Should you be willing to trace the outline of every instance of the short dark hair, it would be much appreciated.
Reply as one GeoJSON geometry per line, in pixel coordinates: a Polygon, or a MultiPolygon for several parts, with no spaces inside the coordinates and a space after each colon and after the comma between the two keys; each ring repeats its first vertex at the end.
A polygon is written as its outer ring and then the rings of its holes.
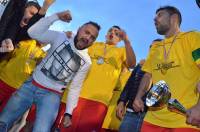
{"type": "Polygon", "coordinates": [[[101,28],[100,25],[95,22],[91,21],[90,21],[88,22],[87,22],[84,24],[82,26],[90,24],[97,28],[98,32],[101,28]]]}
{"type": "Polygon", "coordinates": [[[116,25],[115,25],[110,28],[116,28],[120,30],[122,29],[118,26],[116,25]]]}
{"type": "Polygon", "coordinates": [[[156,10],[156,14],[157,13],[162,10],[166,10],[170,15],[177,14],[178,15],[179,25],[180,26],[182,21],[182,17],[180,12],[176,7],[170,6],[164,6],[160,7],[160,8],[156,10]]]}
{"type": "Polygon", "coordinates": [[[37,1],[38,0],[33,0],[35,1],[28,1],[26,4],[25,8],[32,6],[36,7],[38,10],[38,12],[41,8],[41,7],[37,1]]]}
{"type": "Polygon", "coordinates": [[[200,9],[200,0],[196,0],[196,3],[200,9]]]}
{"type": "Polygon", "coordinates": [[[159,42],[163,40],[164,39],[156,38],[158,39],[155,39],[151,42],[159,42]]]}

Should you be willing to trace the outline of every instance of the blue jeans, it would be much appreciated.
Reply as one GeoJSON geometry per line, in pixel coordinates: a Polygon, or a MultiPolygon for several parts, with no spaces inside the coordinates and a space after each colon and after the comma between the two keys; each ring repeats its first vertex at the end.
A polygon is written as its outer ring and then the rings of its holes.
{"type": "Polygon", "coordinates": [[[39,88],[36,86],[32,84],[32,78],[30,78],[22,85],[20,89],[15,92],[9,100],[7,104],[3,110],[0,114],[0,130],[9,130],[9,129],[15,121],[25,113],[27,109],[29,109],[33,103],[36,105],[36,118],[33,129],[33,132],[50,132],[52,126],[56,118],[60,104],[61,96],[57,94],[44,89],[39,88]]]}
{"type": "Polygon", "coordinates": [[[119,130],[119,132],[140,132],[141,126],[143,121],[144,115],[145,117],[146,112],[137,113],[135,112],[126,112],[126,113],[121,123],[119,130]]]}

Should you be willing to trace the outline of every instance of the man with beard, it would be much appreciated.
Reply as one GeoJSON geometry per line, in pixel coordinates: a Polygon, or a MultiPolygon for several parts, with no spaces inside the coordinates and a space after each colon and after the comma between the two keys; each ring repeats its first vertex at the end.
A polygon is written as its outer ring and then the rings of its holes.
{"type": "MultiPolygon", "coordinates": [[[[101,131],[102,125],[107,112],[108,107],[110,103],[113,93],[114,89],[115,89],[120,76],[120,74],[124,67],[134,67],[136,62],[135,55],[133,51],[132,47],[127,34],[118,26],[112,26],[108,31],[106,35],[106,42],[95,42],[94,45],[89,48],[89,54],[92,60],[91,68],[85,80],[82,88],[81,93],[77,107],[74,111],[72,119],[72,125],[68,128],[61,128],[61,131],[74,132],[72,131],[81,132],[88,132],[94,131],[98,132],[101,131]],[[124,42],[125,47],[117,47],[117,45],[120,41],[124,42]]],[[[65,118],[64,121],[65,123],[65,118]]]]}
{"type": "Polygon", "coordinates": [[[68,39],[65,33],[56,31],[48,30],[51,24],[59,19],[63,21],[68,22],[72,20],[71,15],[69,11],[65,11],[56,14],[49,17],[44,18],[39,21],[28,30],[29,34],[32,38],[37,40],[43,43],[50,43],[51,47],[48,51],[46,56],[36,68],[34,72],[32,77],[27,80],[16,93],[12,96],[3,110],[0,114],[0,130],[9,129],[13,122],[23,114],[33,103],[37,107],[35,123],[33,129],[34,132],[49,132],[54,122],[57,115],[61,97],[63,91],[70,82],[69,92],[67,102],[66,112],[65,116],[68,117],[68,122],[64,125],[70,123],[70,119],[73,110],[77,103],[82,83],[86,75],[91,63],[90,57],[87,53],[87,49],[97,38],[100,27],[99,25],[93,22],[89,22],[85,24],[79,28],[78,32],[73,41],[68,39]]]}
{"type": "Polygon", "coordinates": [[[157,31],[159,35],[164,35],[165,39],[162,41],[152,45],[150,52],[147,58],[145,63],[141,69],[146,72],[139,86],[139,90],[133,103],[133,107],[135,111],[144,111],[144,103],[142,99],[143,96],[147,90],[150,83],[153,82],[153,84],[161,80],[165,80],[168,85],[169,85],[171,93],[171,97],[176,99],[188,110],[187,117],[174,112],[169,111],[166,107],[162,109],[153,111],[154,110],[148,110],[143,123],[141,131],[144,132],[150,132],[148,131],[157,132],[165,131],[174,132],[199,132],[199,128],[192,126],[197,124],[200,114],[200,107],[199,96],[196,92],[196,88],[199,83],[200,73],[200,33],[195,31],[185,32],[180,31],[181,20],[182,22],[181,14],[177,8],[170,6],[165,6],[160,8],[156,11],[156,15],[154,19],[157,31]],[[193,124],[189,125],[186,123],[193,124]]]}

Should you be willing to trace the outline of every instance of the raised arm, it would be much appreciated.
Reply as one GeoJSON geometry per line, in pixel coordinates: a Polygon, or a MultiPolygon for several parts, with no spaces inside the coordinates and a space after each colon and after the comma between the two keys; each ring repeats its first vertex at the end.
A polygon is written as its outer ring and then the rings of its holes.
{"type": "Polygon", "coordinates": [[[53,43],[59,33],[55,31],[49,30],[49,28],[55,21],[60,20],[67,22],[70,22],[72,19],[71,15],[69,11],[63,11],[65,12],[61,12],[48,17],[43,18],[41,19],[36,23],[28,29],[28,33],[30,37],[39,41],[43,43],[53,43]]]}
{"type": "Polygon", "coordinates": [[[121,38],[124,42],[126,51],[126,63],[129,68],[133,68],[136,64],[136,59],[135,54],[132,48],[131,43],[129,40],[128,36],[125,31],[122,30],[120,34],[121,38]]]}
{"type": "Polygon", "coordinates": [[[25,28],[26,28],[26,33],[27,31],[32,25],[38,21],[43,17],[45,16],[47,11],[51,5],[56,1],[54,0],[45,0],[42,7],[41,8],[38,13],[33,16],[30,20],[28,24],[25,28]]]}
{"type": "Polygon", "coordinates": [[[56,0],[45,0],[42,7],[41,8],[38,14],[43,15],[45,15],[48,9],[55,1],[56,0]]]}

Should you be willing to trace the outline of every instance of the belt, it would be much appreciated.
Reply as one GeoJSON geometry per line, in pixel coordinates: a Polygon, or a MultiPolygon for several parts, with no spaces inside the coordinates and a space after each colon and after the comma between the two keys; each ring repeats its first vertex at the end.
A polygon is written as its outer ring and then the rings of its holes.
{"type": "Polygon", "coordinates": [[[58,91],[48,88],[45,87],[38,83],[33,79],[32,82],[32,84],[42,89],[44,89],[52,92],[57,94],[62,95],[62,93],[58,91]]]}
{"type": "Polygon", "coordinates": [[[133,109],[129,108],[127,108],[126,111],[129,112],[135,112],[133,109]]]}

